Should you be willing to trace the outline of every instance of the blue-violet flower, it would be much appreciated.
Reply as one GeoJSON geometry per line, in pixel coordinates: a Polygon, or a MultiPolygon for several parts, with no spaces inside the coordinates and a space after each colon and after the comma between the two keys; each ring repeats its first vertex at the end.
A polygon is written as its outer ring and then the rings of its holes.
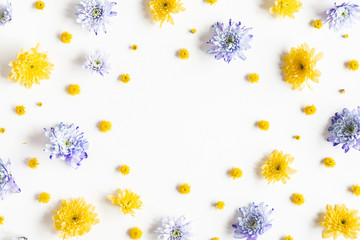
{"type": "Polygon", "coordinates": [[[359,20],[360,18],[360,10],[359,5],[347,3],[343,3],[337,6],[335,2],[335,6],[325,12],[327,16],[326,19],[326,23],[329,23],[329,28],[334,30],[336,32],[342,29],[343,28],[351,28],[354,21],[355,20],[359,20]]]}
{"type": "Polygon", "coordinates": [[[158,239],[159,240],[189,240],[192,234],[191,231],[191,222],[190,222],[183,216],[179,218],[167,217],[162,218],[162,227],[156,228],[158,229],[154,232],[158,234],[159,234],[158,239]]]}
{"type": "Polygon", "coordinates": [[[87,69],[92,71],[92,73],[97,73],[103,76],[109,73],[110,68],[110,64],[108,62],[108,55],[106,54],[102,51],[92,51],[86,56],[86,60],[84,64],[83,63],[83,68],[87,69]]]}
{"type": "Polygon", "coordinates": [[[12,20],[12,7],[10,2],[5,3],[7,4],[0,4],[0,25],[4,25],[12,20]]]}
{"type": "Polygon", "coordinates": [[[22,191],[21,190],[17,185],[15,182],[13,177],[10,171],[10,167],[11,163],[9,159],[7,162],[4,162],[0,157],[0,198],[2,201],[8,192],[14,193],[18,193],[22,191]]]}

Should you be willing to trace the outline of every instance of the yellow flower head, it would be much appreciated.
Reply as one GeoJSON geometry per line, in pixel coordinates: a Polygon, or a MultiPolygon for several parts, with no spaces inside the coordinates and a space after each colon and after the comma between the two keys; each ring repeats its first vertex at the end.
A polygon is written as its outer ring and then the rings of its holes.
{"type": "Polygon", "coordinates": [[[77,84],[71,84],[70,86],[69,84],[67,91],[70,95],[74,96],[75,95],[80,94],[81,90],[80,91],[80,86],[77,84]]]}
{"type": "Polygon", "coordinates": [[[143,233],[138,227],[133,227],[135,228],[131,228],[129,231],[129,234],[130,238],[134,240],[139,239],[142,237],[143,233]]]}
{"type": "Polygon", "coordinates": [[[207,0],[205,1],[211,5],[215,4],[217,1],[218,0],[207,0]]]}
{"type": "Polygon", "coordinates": [[[36,104],[40,107],[42,107],[43,103],[42,105],[42,102],[38,102],[40,103],[36,104]]]}
{"type": "Polygon", "coordinates": [[[37,158],[31,158],[28,163],[28,166],[33,169],[37,168],[37,167],[39,164],[37,158]]]}
{"type": "Polygon", "coordinates": [[[295,204],[300,206],[301,205],[305,202],[304,196],[303,195],[298,193],[294,193],[291,198],[291,201],[295,204]]]}
{"type": "Polygon", "coordinates": [[[185,11],[185,9],[182,5],[183,3],[179,0],[150,0],[148,6],[150,9],[150,13],[153,14],[153,22],[161,21],[160,22],[160,28],[164,22],[165,21],[169,22],[173,25],[174,25],[174,21],[171,15],[171,14],[175,14],[180,12],[181,11],[185,11]]]}
{"type": "Polygon", "coordinates": [[[127,83],[131,80],[129,74],[121,74],[120,77],[120,81],[124,83],[127,83]]]}
{"type": "Polygon", "coordinates": [[[232,168],[234,169],[230,170],[229,174],[231,178],[232,177],[234,179],[241,178],[242,176],[242,170],[239,168],[232,168]]]}
{"type": "Polygon", "coordinates": [[[258,125],[259,129],[266,131],[268,130],[270,126],[268,121],[262,120],[258,122],[258,125]]]}
{"type": "Polygon", "coordinates": [[[259,79],[259,75],[256,73],[252,73],[248,75],[248,79],[250,82],[251,83],[257,83],[259,79]]]}
{"type": "Polygon", "coordinates": [[[346,34],[342,37],[347,38],[350,36],[347,34],[346,34]]]}
{"type": "Polygon", "coordinates": [[[357,185],[353,185],[351,189],[354,195],[359,196],[360,194],[360,186],[356,184],[357,185]]]}
{"type": "Polygon", "coordinates": [[[340,205],[336,204],[334,208],[330,205],[327,205],[326,214],[324,217],[324,221],[319,223],[325,228],[322,235],[323,238],[328,238],[333,237],[334,240],[342,234],[346,239],[350,238],[351,239],[356,239],[358,235],[358,231],[360,231],[360,217],[357,216],[357,210],[349,210],[344,204],[340,205]]]}
{"type": "Polygon", "coordinates": [[[119,167],[119,171],[124,175],[128,175],[130,172],[130,167],[126,165],[121,165],[123,166],[119,167]]]}
{"type": "Polygon", "coordinates": [[[8,77],[9,81],[14,81],[21,84],[29,89],[35,83],[40,85],[40,80],[50,79],[51,70],[53,70],[54,65],[48,61],[47,53],[42,53],[38,52],[39,43],[35,48],[31,48],[30,52],[26,52],[22,49],[20,53],[17,54],[17,59],[19,60],[9,62],[9,66],[13,68],[8,77]]]}
{"type": "Polygon", "coordinates": [[[216,209],[219,209],[220,210],[224,208],[225,204],[223,201],[220,201],[216,203],[216,209]]]}
{"type": "Polygon", "coordinates": [[[213,237],[213,238],[210,239],[212,240],[219,240],[221,238],[217,237],[213,237]]]}
{"type": "Polygon", "coordinates": [[[106,121],[105,120],[101,121],[99,125],[99,129],[100,131],[105,133],[106,132],[110,131],[112,128],[112,123],[110,121],[106,121]]]}
{"type": "Polygon", "coordinates": [[[293,238],[289,235],[290,236],[287,236],[283,239],[286,240],[293,240],[293,238]]]}
{"type": "Polygon", "coordinates": [[[357,60],[350,60],[348,63],[348,69],[354,71],[358,70],[359,66],[359,64],[357,60]]]}
{"type": "Polygon", "coordinates": [[[43,10],[45,7],[45,3],[41,1],[37,1],[36,3],[35,1],[35,8],[38,10],[43,10]]]}
{"type": "Polygon", "coordinates": [[[293,137],[295,138],[294,139],[296,140],[300,140],[301,138],[301,136],[297,135],[293,137]]]}
{"type": "Polygon", "coordinates": [[[295,173],[297,171],[295,170],[290,168],[289,165],[293,162],[294,158],[289,154],[285,154],[284,155],[282,151],[274,150],[269,156],[269,160],[265,162],[265,163],[261,168],[262,170],[262,174],[268,182],[268,184],[278,182],[276,181],[281,181],[285,184],[288,178],[289,179],[290,179],[290,175],[295,173]]]}
{"type": "Polygon", "coordinates": [[[345,94],[346,90],[345,92],[345,89],[341,89],[338,91],[342,94],[345,94]]]}
{"type": "Polygon", "coordinates": [[[313,105],[310,106],[311,105],[306,106],[304,109],[304,113],[307,115],[311,115],[315,114],[317,110],[315,106],[313,105]]]}
{"type": "Polygon", "coordinates": [[[3,216],[0,216],[0,225],[3,225],[3,223],[5,219],[3,216]]]}
{"type": "Polygon", "coordinates": [[[40,203],[47,203],[49,202],[51,197],[49,193],[43,192],[39,195],[38,200],[40,203]]]}
{"type": "Polygon", "coordinates": [[[336,165],[336,163],[334,159],[329,157],[328,157],[324,159],[323,162],[325,166],[325,167],[332,168],[336,165]]]}
{"type": "Polygon", "coordinates": [[[189,31],[194,34],[194,32],[195,34],[197,30],[194,28],[189,31]]]}
{"type": "Polygon", "coordinates": [[[179,58],[184,59],[188,59],[190,55],[188,50],[184,48],[184,49],[179,50],[179,58]]]}
{"type": "Polygon", "coordinates": [[[77,198],[79,199],[67,200],[62,200],[62,203],[58,211],[52,211],[55,215],[53,217],[55,230],[59,232],[58,236],[62,239],[67,239],[73,237],[81,236],[90,231],[93,225],[98,224],[99,220],[95,212],[95,207],[90,204],[87,204],[83,198],[77,198]]]}
{"type": "Polygon", "coordinates": [[[0,128],[0,132],[1,134],[5,133],[5,128],[0,128]]]}
{"type": "Polygon", "coordinates": [[[320,29],[323,25],[321,21],[319,20],[315,20],[313,23],[313,27],[318,28],[316,29],[320,29]]]}
{"type": "Polygon", "coordinates": [[[138,46],[135,44],[131,46],[131,49],[135,51],[136,50],[138,49],[138,46]]]}
{"type": "Polygon", "coordinates": [[[62,42],[65,43],[70,43],[72,39],[72,34],[67,32],[63,32],[60,37],[62,42]]]}
{"type": "Polygon", "coordinates": [[[308,80],[315,82],[319,82],[319,77],[321,76],[321,72],[317,69],[315,69],[317,61],[318,61],[323,57],[323,53],[315,54],[315,48],[310,49],[308,45],[305,43],[297,48],[291,48],[290,53],[286,55],[283,59],[285,65],[281,67],[285,76],[285,82],[286,82],[292,85],[293,90],[297,89],[299,91],[303,89],[305,82],[311,88],[308,82],[308,80]]]}
{"type": "Polygon", "coordinates": [[[120,206],[120,211],[124,214],[129,214],[133,216],[135,214],[134,210],[138,209],[142,209],[141,208],[143,204],[141,200],[140,201],[140,196],[130,190],[126,189],[125,191],[118,189],[117,192],[117,196],[107,195],[108,199],[111,200],[112,203],[117,206],[120,206]]]}
{"type": "Polygon", "coordinates": [[[182,194],[186,194],[190,193],[191,187],[189,184],[185,183],[183,184],[178,187],[178,191],[182,194]]]}
{"type": "Polygon", "coordinates": [[[294,13],[298,13],[301,8],[302,4],[299,0],[275,0],[274,5],[274,6],[270,8],[270,12],[274,14],[276,14],[283,18],[287,17],[294,18],[294,13]]]}
{"type": "Polygon", "coordinates": [[[25,114],[26,113],[25,108],[23,105],[18,105],[20,106],[16,106],[15,111],[19,116],[20,114],[20,116],[25,114]]]}

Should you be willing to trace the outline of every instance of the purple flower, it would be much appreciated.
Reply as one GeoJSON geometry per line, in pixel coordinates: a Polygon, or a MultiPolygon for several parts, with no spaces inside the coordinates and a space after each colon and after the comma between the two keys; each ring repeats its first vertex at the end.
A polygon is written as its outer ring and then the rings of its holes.
{"type": "Polygon", "coordinates": [[[0,198],[2,201],[8,192],[14,193],[18,193],[22,191],[21,190],[17,185],[15,182],[13,177],[10,171],[10,167],[11,163],[9,159],[6,163],[0,158],[0,198]]]}
{"type": "Polygon", "coordinates": [[[358,108],[350,111],[346,108],[344,109],[342,114],[337,113],[332,117],[331,121],[331,125],[328,129],[331,136],[327,138],[327,141],[333,143],[333,147],[339,144],[343,144],[341,148],[345,150],[345,153],[349,151],[350,147],[360,151],[360,107],[356,107],[358,108]]]}
{"type": "Polygon", "coordinates": [[[229,63],[233,59],[239,58],[246,61],[246,57],[243,52],[251,48],[249,43],[253,36],[247,33],[252,29],[250,28],[245,28],[245,26],[241,26],[241,22],[237,23],[238,24],[234,24],[230,18],[228,27],[224,27],[224,24],[218,22],[212,26],[214,33],[212,37],[207,43],[211,45],[211,47],[207,52],[211,54],[215,54],[215,58],[218,60],[222,58],[229,63]]]}
{"type": "Polygon", "coordinates": [[[167,217],[162,218],[162,227],[160,227],[154,232],[158,234],[159,234],[158,239],[159,240],[189,240],[191,236],[191,229],[190,222],[186,220],[187,219],[183,216],[179,218],[167,217]]]}
{"type": "Polygon", "coordinates": [[[327,16],[326,21],[328,24],[329,22],[329,28],[334,29],[335,33],[343,28],[351,28],[354,20],[359,20],[360,14],[359,16],[360,10],[359,6],[355,4],[345,3],[344,3],[340,5],[336,5],[336,3],[334,3],[335,7],[330,9],[325,12],[327,16]]]}
{"type": "Polygon", "coordinates": [[[86,159],[88,156],[86,151],[89,147],[89,143],[84,137],[84,133],[79,131],[79,127],[77,127],[73,124],[68,126],[62,123],[54,127],[49,130],[45,129],[45,135],[49,140],[51,144],[47,144],[45,151],[51,152],[50,159],[52,159],[55,155],[55,158],[59,158],[75,169],[79,167],[83,159],[86,159]]]}
{"type": "Polygon", "coordinates": [[[110,18],[117,15],[117,12],[112,11],[112,9],[116,4],[116,2],[111,2],[107,0],[84,0],[75,6],[79,7],[78,8],[76,14],[78,17],[77,22],[82,24],[82,27],[85,27],[89,29],[89,31],[94,31],[97,36],[99,31],[104,31],[106,34],[106,27],[110,22],[110,18]]]}
{"type": "Polygon", "coordinates": [[[108,62],[108,55],[101,51],[93,51],[87,55],[85,63],[83,64],[83,68],[90,70],[93,73],[97,73],[103,76],[109,73],[110,68],[110,64],[108,62]]]}
{"type": "Polygon", "coordinates": [[[232,225],[235,229],[233,238],[240,239],[246,238],[248,240],[257,240],[258,236],[263,234],[267,231],[272,227],[271,221],[273,221],[269,219],[270,214],[272,213],[274,209],[268,209],[268,206],[263,202],[258,205],[253,204],[248,207],[238,208],[242,216],[237,218],[238,223],[232,225]]]}
{"type": "Polygon", "coordinates": [[[2,4],[0,4],[0,25],[4,25],[12,20],[12,8],[11,3],[7,2],[6,5],[2,4]]]}

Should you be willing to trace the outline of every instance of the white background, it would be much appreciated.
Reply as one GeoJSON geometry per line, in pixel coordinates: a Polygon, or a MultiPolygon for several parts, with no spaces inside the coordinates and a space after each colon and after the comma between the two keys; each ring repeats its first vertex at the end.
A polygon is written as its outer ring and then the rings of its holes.
{"type": "Polygon", "coordinates": [[[213,7],[201,0],[183,0],[186,11],[175,15],[175,27],[165,23],[161,29],[158,23],[152,23],[147,7],[148,0],[121,0],[115,8],[118,13],[107,33],[96,36],[75,22],[73,0],[47,1],[44,11],[34,10],[33,1],[17,0],[13,2],[13,21],[0,29],[0,126],[6,129],[5,134],[0,135],[1,157],[12,159],[12,173],[23,192],[10,195],[0,203],[0,214],[5,217],[4,225],[0,227],[0,240],[7,240],[22,234],[33,240],[57,240],[57,233],[53,230],[52,211],[59,208],[61,200],[84,196],[86,201],[95,205],[100,221],[89,233],[77,239],[129,239],[128,230],[136,226],[144,230],[143,240],[156,239],[154,229],[159,225],[161,217],[186,215],[193,223],[194,239],[208,239],[217,236],[221,239],[232,239],[232,225],[239,213],[237,209],[252,202],[264,201],[274,208],[272,229],[261,239],[278,240],[290,234],[296,239],[321,239],[322,227],[318,225],[320,214],[325,211],[326,204],[345,203],[350,208],[360,209],[359,199],[348,190],[354,184],[359,184],[360,153],[352,149],[345,155],[340,147],[334,147],[325,140],[331,116],[345,107],[354,108],[359,104],[359,72],[348,71],[344,65],[349,59],[360,59],[359,44],[360,40],[359,25],[348,31],[334,33],[325,27],[320,30],[311,27],[311,21],[321,18],[322,13],[334,5],[332,0],[303,0],[303,8],[294,19],[281,20],[272,16],[268,10],[273,1],[253,0],[220,0],[213,7]],[[43,151],[46,141],[43,130],[61,122],[78,124],[90,142],[89,156],[78,170],[73,170],[61,161],[48,159],[49,154],[43,151]],[[211,25],[218,21],[228,22],[229,18],[253,28],[254,37],[246,61],[237,60],[227,64],[206,53],[211,33],[211,25]],[[283,80],[280,69],[282,54],[305,42],[325,54],[317,66],[323,72],[319,84],[313,84],[314,90],[293,91],[283,80]],[[41,42],[40,51],[47,51],[55,67],[51,78],[33,86],[31,91],[6,79],[11,69],[8,64],[22,48],[28,50],[41,42]],[[292,167],[298,171],[286,185],[279,183],[269,186],[258,170],[268,155],[277,148],[296,157],[292,167]],[[114,194],[117,188],[130,188],[141,196],[145,206],[134,216],[124,215],[105,196],[114,194]],[[84,54],[94,49],[103,49],[111,55],[112,71],[104,79],[81,68],[84,54]],[[105,134],[96,129],[100,120],[110,120],[114,130],[105,134]],[[303,193],[306,199],[304,206],[295,206],[289,199],[296,192],[303,193]],[[233,166],[243,169],[243,178],[233,181],[227,173],[233,166]],[[66,92],[67,85],[77,83],[81,88],[81,95],[71,96],[66,92]],[[190,195],[182,195],[177,192],[177,185],[188,182],[192,187],[190,195]],[[39,204],[36,197],[43,191],[51,193],[50,204],[39,204]],[[72,44],[63,44],[58,37],[64,31],[72,32],[73,36],[72,44]],[[255,126],[256,122],[263,119],[270,121],[270,130],[264,133],[255,126]],[[318,110],[315,115],[306,116],[301,109],[309,104],[314,104],[318,110]],[[325,168],[321,162],[326,157],[333,157],[338,164],[332,169],[325,168]],[[261,80],[256,84],[250,84],[246,79],[247,73],[258,72],[261,80]],[[177,50],[187,47],[191,58],[183,61],[177,57],[177,50]],[[122,163],[131,167],[131,175],[123,176],[116,170],[122,163]],[[27,161],[36,156],[41,164],[36,170],[28,168],[27,161]],[[27,108],[25,116],[18,116],[14,111],[15,105],[23,105],[27,108]],[[130,73],[131,81],[125,85],[118,80],[121,73],[130,73]],[[221,211],[215,209],[214,204],[221,199],[227,206],[221,211]],[[129,49],[132,43],[140,46],[136,52],[129,49]],[[301,135],[301,141],[294,140],[293,135],[301,135]],[[190,28],[197,28],[196,35],[189,32],[190,28]],[[341,38],[344,33],[350,34],[348,39],[341,38]],[[340,94],[339,89],[345,89],[347,94],[340,94]],[[36,106],[37,102],[43,102],[43,107],[36,106]]]}

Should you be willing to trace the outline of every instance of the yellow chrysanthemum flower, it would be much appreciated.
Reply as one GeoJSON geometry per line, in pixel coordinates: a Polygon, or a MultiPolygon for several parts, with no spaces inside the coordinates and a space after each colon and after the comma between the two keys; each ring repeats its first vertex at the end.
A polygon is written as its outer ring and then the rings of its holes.
{"type": "Polygon", "coordinates": [[[191,189],[191,186],[189,184],[185,183],[183,184],[178,187],[178,191],[182,194],[189,194],[191,189]]]}
{"type": "Polygon", "coordinates": [[[39,164],[38,160],[36,159],[38,158],[31,158],[28,163],[28,166],[33,169],[37,168],[37,167],[39,164]]]}
{"type": "Polygon", "coordinates": [[[296,140],[300,140],[301,138],[301,136],[297,135],[293,137],[295,138],[294,139],[296,140]]]}
{"type": "Polygon", "coordinates": [[[223,201],[218,201],[216,204],[216,209],[221,210],[224,208],[225,204],[223,201]]]}
{"type": "Polygon", "coordinates": [[[38,10],[43,10],[45,7],[45,3],[41,1],[37,1],[36,3],[35,1],[35,8],[38,10]]]}
{"type": "Polygon", "coordinates": [[[83,198],[77,198],[79,199],[67,200],[62,200],[62,203],[58,211],[52,211],[56,215],[53,216],[54,224],[54,230],[59,231],[58,237],[62,239],[67,239],[73,237],[81,236],[85,234],[91,230],[92,226],[99,223],[99,220],[95,212],[95,207],[90,204],[87,204],[83,198]]]}
{"type": "Polygon", "coordinates": [[[338,91],[342,94],[345,94],[346,93],[345,89],[341,89],[338,91]]]}
{"type": "Polygon", "coordinates": [[[37,105],[40,107],[42,107],[43,103],[41,102],[40,101],[37,105]]]}
{"type": "Polygon", "coordinates": [[[120,77],[120,81],[124,83],[128,83],[131,79],[129,74],[121,74],[120,77]]]}
{"type": "Polygon", "coordinates": [[[217,1],[218,0],[207,0],[205,1],[211,5],[215,4],[217,1]]]}
{"type": "Polygon", "coordinates": [[[39,195],[38,200],[40,203],[48,203],[50,201],[51,197],[49,193],[43,192],[39,195]]]}
{"type": "Polygon", "coordinates": [[[104,120],[100,122],[99,126],[99,130],[104,133],[110,131],[112,128],[112,123],[109,121],[104,120]]]}
{"type": "Polygon", "coordinates": [[[285,78],[285,82],[286,82],[292,85],[293,90],[297,89],[298,91],[302,90],[306,82],[310,89],[311,88],[308,82],[308,80],[315,82],[319,82],[319,77],[321,76],[321,72],[317,69],[315,69],[316,63],[323,57],[323,53],[315,54],[315,49],[313,48],[310,50],[309,46],[305,43],[296,48],[291,48],[290,53],[286,55],[283,59],[285,65],[281,67],[284,72],[285,78]]]}
{"type": "Polygon", "coordinates": [[[290,175],[295,173],[297,171],[293,169],[288,166],[293,162],[294,158],[289,154],[285,154],[284,155],[282,151],[274,150],[269,156],[269,160],[265,162],[265,164],[261,167],[262,171],[262,174],[268,182],[268,184],[278,182],[276,181],[280,181],[285,184],[288,178],[289,179],[290,179],[290,175]]]}
{"type": "Polygon", "coordinates": [[[119,171],[124,175],[128,175],[130,172],[130,167],[126,165],[121,165],[123,166],[119,167],[119,171]]]}
{"type": "Polygon", "coordinates": [[[23,105],[20,105],[15,107],[15,111],[19,116],[20,114],[20,116],[25,114],[26,113],[25,108],[23,105]]]}
{"type": "Polygon", "coordinates": [[[117,196],[107,195],[108,199],[111,200],[112,203],[117,206],[120,206],[120,211],[124,214],[131,214],[133,217],[135,213],[134,210],[137,209],[141,209],[141,208],[143,204],[141,200],[140,201],[140,196],[130,190],[126,189],[125,191],[118,189],[117,192],[117,196]]]}
{"type": "Polygon", "coordinates": [[[0,216],[0,225],[3,225],[3,223],[5,219],[3,216],[0,216]]]}
{"type": "Polygon", "coordinates": [[[137,227],[133,227],[135,228],[131,228],[129,231],[129,235],[131,239],[136,240],[141,238],[143,234],[143,232],[137,227]]]}
{"type": "Polygon", "coordinates": [[[357,185],[353,185],[351,189],[354,195],[359,196],[360,196],[360,186],[356,184],[357,185]]]}
{"type": "Polygon", "coordinates": [[[345,38],[348,38],[349,36],[350,35],[346,34],[342,36],[345,38]]]}
{"type": "Polygon", "coordinates": [[[138,49],[138,45],[135,44],[131,46],[131,49],[135,51],[138,49]]]}
{"type": "Polygon", "coordinates": [[[298,0],[277,0],[274,2],[274,6],[270,8],[270,12],[274,14],[276,14],[282,17],[283,18],[287,17],[294,18],[294,13],[298,13],[302,6],[302,3],[298,0]]]}
{"type": "Polygon", "coordinates": [[[49,61],[46,53],[42,53],[38,52],[39,44],[35,48],[31,48],[30,52],[25,52],[22,48],[20,53],[17,54],[17,59],[19,60],[9,62],[9,66],[13,68],[11,72],[8,77],[9,80],[14,81],[21,84],[26,87],[30,89],[33,84],[40,84],[40,80],[50,79],[51,70],[53,70],[54,65],[51,63],[49,61]]]}
{"type": "Polygon", "coordinates": [[[298,193],[294,193],[291,198],[291,201],[295,204],[300,206],[300,205],[304,204],[305,200],[304,196],[303,195],[298,193]]]}
{"type": "Polygon", "coordinates": [[[63,32],[60,37],[60,38],[62,42],[67,44],[71,42],[72,38],[72,34],[68,32],[63,32]]]}
{"type": "Polygon", "coordinates": [[[336,165],[336,163],[334,159],[329,157],[328,157],[324,159],[323,162],[325,166],[325,167],[332,168],[336,165]]]}
{"type": "Polygon", "coordinates": [[[360,230],[360,217],[357,216],[358,210],[349,210],[344,204],[340,205],[336,204],[334,208],[330,205],[327,205],[326,214],[324,217],[324,221],[319,223],[326,228],[323,232],[322,237],[327,238],[333,237],[334,240],[342,234],[346,239],[356,239],[360,230]]]}
{"type": "Polygon", "coordinates": [[[221,238],[217,237],[213,237],[213,238],[210,239],[212,240],[219,240],[221,238]]]}
{"type": "Polygon", "coordinates": [[[358,70],[359,66],[359,64],[357,60],[350,60],[347,65],[348,65],[348,69],[354,71],[358,70]]]}
{"type": "Polygon", "coordinates": [[[304,108],[304,113],[307,115],[311,115],[315,114],[317,110],[315,106],[313,105],[309,105],[304,108]]]}
{"type": "Polygon", "coordinates": [[[293,240],[293,238],[289,235],[290,236],[287,236],[283,239],[286,240],[293,240]]]}
{"type": "Polygon", "coordinates": [[[160,22],[160,28],[164,22],[165,21],[170,22],[173,26],[174,24],[174,20],[171,15],[171,14],[175,14],[180,12],[181,11],[185,11],[185,9],[182,5],[183,3],[179,0],[151,0],[148,5],[150,9],[150,13],[153,14],[153,22],[161,21],[160,22]]]}
{"type": "Polygon", "coordinates": [[[77,84],[71,84],[70,86],[69,84],[67,91],[70,95],[74,96],[75,95],[80,94],[81,90],[80,91],[80,86],[77,84]]]}
{"type": "Polygon", "coordinates": [[[242,176],[242,170],[239,168],[232,168],[234,169],[230,170],[229,174],[231,178],[232,177],[234,179],[241,178],[242,176]]]}
{"type": "Polygon", "coordinates": [[[194,34],[195,33],[198,31],[194,28],[189,31],[194,34]]]}
{"type": "Polygon", "coordinates": [[[179,58],[183,59],[187,59],[191,56],[190,55],[188,50],[184,48],[184,49],[179,50],[179,58]]]}
{"type": "Polygon", "coordinates": [[[1,134],[5,133],[5,128],[0,128],[0,132],[1,134]]]}
{"type": "Polygon", "coordinates": [[[262,120],[257,123],[257,124],[259,128],[260,129],[266,131],[268,130],[270,126],[268,121],[262,120]]]}
{"type": "Polygon", "coordinates": [[[313,27],[318,28],[316,29],[320,29],[323,25],[321,21],[319,20],[315,20],[313,23],[313,27]]]}
{"type": "Polygon", "coordinates": [[[250,82],[251,83],[257,83],[259,79],[259,75],[256,73],[252,73],[248,75],[248,79],[250,82]]]}

